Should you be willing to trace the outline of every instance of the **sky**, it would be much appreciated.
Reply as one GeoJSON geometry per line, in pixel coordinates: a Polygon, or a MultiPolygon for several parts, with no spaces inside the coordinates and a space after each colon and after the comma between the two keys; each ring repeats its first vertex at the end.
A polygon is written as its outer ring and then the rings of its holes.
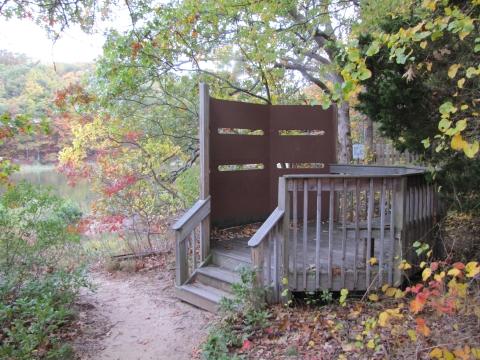
{"type": "MultiPolygon", "coordinates": [[[[4,49],[14,53],[25,54],[37,62],[39,60],[46,63],[61,62],[92,62],[96,58],[101,55],[104,38],[101,29],[99,34],[91,35],[84,34],[78,27],[66,30],[61,39],[57,40],[55,44],[51,40],[47,38],[45,30],[36,25],[32,21],[13,19],[7,21],[1,17],[0,22],[0,49],[4,49]]],[[[98,30],[109,26],[119,29],[127,27],[125,22],[118,21],[112,25],[106,23],[98,25],[98,30]]]]}

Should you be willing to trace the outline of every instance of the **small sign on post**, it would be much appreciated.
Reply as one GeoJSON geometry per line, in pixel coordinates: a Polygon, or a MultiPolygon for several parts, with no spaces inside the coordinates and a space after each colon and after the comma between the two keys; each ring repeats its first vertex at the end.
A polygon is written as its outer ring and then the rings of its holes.
{"type": "Polygon", "coordinates": [[[364,159],[365,158],[364,145],[362,144],[354,144],[353,147],[353,159],[358,159],[358,163],[360,159],[364,159]]]}

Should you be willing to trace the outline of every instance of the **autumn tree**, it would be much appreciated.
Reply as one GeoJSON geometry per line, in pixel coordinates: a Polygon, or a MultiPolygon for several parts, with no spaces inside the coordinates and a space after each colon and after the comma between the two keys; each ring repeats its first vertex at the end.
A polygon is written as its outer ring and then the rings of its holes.
{"type": "Polygon", "coordinates": [[[395,142],[397,148],[425,152],[425,156],[431,163],[442,167],[443,183],[447,192],[462,206],[467,203],[476,204],[479,170],[478,159],[478,111],[476,107],[478,95],[478,76],[480,72],[476,52],[480,50],[478,28],[475,23],[480,13],[477,2],[455,1],[432,2],[425,0],[420,8],[409,2],[411,11],[385,14],[385,20],[367,35],[360,35],[344,55],[350,61],[342,72],[358,93],[360,88],[354,84],[365,86],[365,90],[357,95],[360,101],[359,108],[380,124],[380,130],[395,142]],[[367,75],[362,79],[357,76],[362,71],[367,75]]]}

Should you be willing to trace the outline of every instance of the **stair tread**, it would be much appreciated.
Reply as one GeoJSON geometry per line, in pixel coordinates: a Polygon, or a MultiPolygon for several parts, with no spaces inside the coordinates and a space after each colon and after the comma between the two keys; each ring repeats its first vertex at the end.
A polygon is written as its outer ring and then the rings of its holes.
{"type": "Polygon", "coordinates": [[[251,264],[251,255],[249,252],[248,256],[244,254],[235,253],[223,248],[212,248],[210,253],[214,253],[224,257],[234,259],[241,262],[248,264],[251,264]]]}
{"type": "Polygon", "coordinates": [[[232,295],[227,292],[199,282],[193,282],[195,283],[182,285],[181,288],[194,294],[200,296],[204,298],[218,303],[222,296],[225,297],[231,298],[232,295]]]}
{"type": "Polygon", "coordinates": [[[229,269],[212,264],[205,267],[197,268],[197,272],[202,274],[222,281],[230,284],[235,283],[241,282],[241,279],[237,272],[229,269]]]}

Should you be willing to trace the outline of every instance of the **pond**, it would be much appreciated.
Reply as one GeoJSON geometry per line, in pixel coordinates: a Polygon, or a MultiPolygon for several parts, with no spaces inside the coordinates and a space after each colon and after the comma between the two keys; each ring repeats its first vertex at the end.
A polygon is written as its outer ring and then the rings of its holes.
{"type": "MultiPolygon", "coordinates": [[[[75,187],[68,186],[68,181],[65,175],[60,173],[56,172],[54,167],[50,166],[28,166],[22,168],[20,171],[12,175],[11,179],[17,182],[21,180],[25,180],[30,183],[38,183],[45,186],[51,186],[57,189],[56,194],[63,198],[71,198],[77,202],[84,212],[88,212],[89,206],[95,197],[90,188],[90,184],[86,179],[78,182],[75,187]]],[[[4,192],[5,188],[0,187],[0,194],[4,192]]]]}

